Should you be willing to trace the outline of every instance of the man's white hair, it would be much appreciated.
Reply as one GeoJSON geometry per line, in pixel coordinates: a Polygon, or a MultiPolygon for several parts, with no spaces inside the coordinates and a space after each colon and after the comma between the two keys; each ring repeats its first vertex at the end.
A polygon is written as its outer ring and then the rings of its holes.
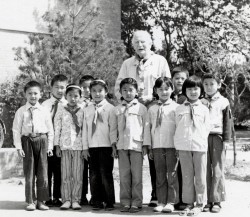
{"type": "Polygon", "coordinates": [[[144,38],[145,36],[145,39],[149,40],[152,44],[152,41],[153,43],[152,38],[149,32],[142,30],[136,30],[133,34],[132,41],[132,45],[134,42],[134,40],[135,36],[142,35],[144,38]]]}

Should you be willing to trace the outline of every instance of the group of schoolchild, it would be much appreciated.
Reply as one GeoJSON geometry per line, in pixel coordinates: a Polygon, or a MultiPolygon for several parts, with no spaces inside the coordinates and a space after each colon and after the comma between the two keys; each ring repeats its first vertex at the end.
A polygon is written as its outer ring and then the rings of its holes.
{"type": "Polygon", "coordinates": [[[154,100],[147,108],[138,101],[138,86],[136,80],[132,78],[126,78],[121,81],[120,86],[121,99],[118,105],[114,106],[107,101],[108,88],[106,83],[100,79],[95,79],[91,76],[83,76],[78,85],[72,84],[67,85],[67,77],[63,75],[56,75],[51,82],[52,94],[51,98],[39,104],[41,96],[41,85],[36,81],[29,81],[24,88],[27,103],[16,111],[13,127],[14,143],[23,159],[23,163],[25,179],[25,193],[27,205],[26,210],[48,210],[50,206],[60,206],[62,210],[73,209],[81,209],[81,205],[91,203],[93,211],[103,209],[110,211],[114,209],[115,200],[113,174],[114,158],[118,158],[120,183],[120,196],[121,212],[135,213],[142,209],[143,194],[142,189],[142,178],[143,158],[147,153],[149,158],[154,160],[156,171],[156,188],[158,203],[153,211],[170,213],[174,211],[174,206],[181,200],[186,204],[185,208],[178,213],[182,215],[196,215],[203,211],[219,212],[221,208],[221,201],[225,200],[224,166],[225,158],[225,148],[230,138],[230,130],[231,116],[228,100],[219,93],[221,82],[217,76],[209,73],[200,78],[196,76],[189,77],[188,71],[180,66],[172,71],[172,79],[165,77],[159,77],[155,82],[153,90],[154,100]],[[177,173],[178,163],[181,167],[182,179],[182,198],[179,198],[179,182],[177,173]],[[88,165],[91,196],[91,202],[86,197],[88,186],[88,165]],[[52,192],[52,178],[54,174],[54,188],[52,192]]]}

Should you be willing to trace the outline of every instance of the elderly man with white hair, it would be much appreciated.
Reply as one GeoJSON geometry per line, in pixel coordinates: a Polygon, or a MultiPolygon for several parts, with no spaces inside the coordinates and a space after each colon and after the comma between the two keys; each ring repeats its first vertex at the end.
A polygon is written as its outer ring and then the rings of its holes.
{"type": "MultiPolygon", "coordinates": [[[[166,60],[163,56],[156,54],[151,50],[152,44],[153,44],[151,36],[147,31],[138,30],[133,33],[132,43],[135,51],[135,55],[128,59],[124,61],[122,65],[118,76],[116,81],[115,88],[115,94],[118,101],[121,99],[121,95],[119,89],[120,82],[125,78],[129,77],[133,78],[137,81],[138,85],[138,100],[145,105],[148,106],[153,99],[153,87],[156,79],[165,76],[171,78],[171,76],[168,64],[166,60]]],[[[150,172],[152,188],[151,196],[151,200],[149,206],[153,207],[157,206],[156,185],[156,173],[154,163],[154,161],[149,159],[150,172]]]]}
{"type": "Polygon", "coordinates": [[[132,43],[135,51],[135,55],[128,59],[124,61],[122,65],[116,81],[115,88],[115,94],[118,100],[120,100],[119,83],[120,85],[121,80],[127,77],[132,77],[137,81],[139,90],[139,101],[145,105],[148,105],[152,100],[152,96],[154,83],[157,78],[162,76],[171,77],[171,76],[168,64],[166,60],[163,56],[156,54],[151,50],[152,44],[152,40],[151,35],[146,31],[138,30],[133,33],[132,43]]]}

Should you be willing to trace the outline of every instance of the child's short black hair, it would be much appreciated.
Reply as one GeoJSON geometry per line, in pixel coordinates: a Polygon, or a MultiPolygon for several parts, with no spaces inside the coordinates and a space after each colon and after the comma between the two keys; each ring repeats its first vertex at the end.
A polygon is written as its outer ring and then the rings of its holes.
{"type": "Polygon", "coordinates": [[[201,89],[201,93],[199,98],[201,98],[202,97],[204,93],[204,89],[203,87],[201,78],[195,75],[194,75],[190,77],[185,80],[182,87],[182,91],[183,95],[187,97],[186,92],[186,90],[187,88],[198,87],[201,89]]]}
{"type": "Polygon", "coordinates": [[[58,74],[54,76],[51,81],[51,87],[53,87],[54,83],[59,81],[60,82],[68,82],[68,78],[64,75],[62,74],[58,74]]]}
{"type": "Polygon", "coordinates": [[[130,84],[134,86],[137,91],[138,91],[138,86],[137,81],[133,78],[127,77],[129,78],[124,78],[120,83],[120,91],[122,89],[123,85],[128,84],[130,84]]]}
{"type": "Polygon", "coordinates": [[[89,81],[89,80],[93,81],[94,79],[94,77],[90,75],[84,75],[84,77],[83,75],[79,81],[79,85],[82,85],[85,81],[89,81]]]}
{"type": "Polygon", "coordinates": [[[219,85],[221,83],[221,79],[219,75],[217,74],[209,73],[205,73],[202,78],[202,82],[204,82],[205,79],[214,79],[219,85]]]}
{"type": "Polygon", "coordinates": [[[82,96],[82,91],[81,87],[73,83],[68,85],[67,85],[65,94],[68,95],[66,94],[72,90],[76,90],[75,89],[79,91],[79,95],[82,96]]]}
{"type": "Polygon", "coordinates": [[[26,91],[30,88],[34,87],[38,87],[40,90],[41,92],[42,89],[42,87],[41,83],[37,82],[39,81],[31,80],[33,81],[30,81],[27,83],[26,84],[24,87],[24,93],[26,93],[26,91]]]}
{"type": "Polygon", "coordinates": [[[182,66],[178,66],[176,67],[172,70],[172,78],[173,78],[175,74],[180,73],[185,73],[188,79],[189,75],[189,71],[187,70],[188,69],[182,66]]]}
{"type": "Polygon", "coordinates": [[[153,89],[153,97],[158,100],[159,98],[158,94],[156,93],[156,89],[161,87],[164,82],[167,86],[172,88],[172,90],[174,89],[173,86],[172,80],[170,78],[166,77],[158,77],[160,78],[156,79],[153,89]]]}
{"type": "Polygon", "coordinates": [[[91,90],[93,86],[100,85],[104,87],[107,94],[108,92],[108,87],[105,81],[101,79],[94,79],[90,84],[90,90],[91,90]]]}

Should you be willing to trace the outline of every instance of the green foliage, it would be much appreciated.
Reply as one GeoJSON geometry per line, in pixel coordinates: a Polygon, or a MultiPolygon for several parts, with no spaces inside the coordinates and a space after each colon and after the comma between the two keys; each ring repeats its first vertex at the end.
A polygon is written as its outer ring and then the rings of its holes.
{"type": "Polygon", "coordinates": [[[50,89],[50,82],[53,76],[60,73],[67,75],[70,81],[78,83],[79,79],[85,74],[89,74],[95,77],[101,78],[108,81],[111,91],[125,55],[125,47],[120,41],[107,38],[103,31],[103,24],[95,24],[95,28],[91,27],[92,23],[99,13],[98,8],[91,8],[89,5],[89,0],[61,0],[60,4],[56,10],[45,13],[43,19],[47,25],[48,34],[30,34],[26,43],[27,46],[15,48],[16,59],[20,64],[19,68],[21,72],[13,83],[7,83],[2,85],[1,90],[1,96],[4,102],[11,106],[11,113],[14,113],[18,107],[22,104],[22,93],[24,84],[28,81],[34,79],[40,81],[44,86],[44,97],[48,97],[50,89]]]}

